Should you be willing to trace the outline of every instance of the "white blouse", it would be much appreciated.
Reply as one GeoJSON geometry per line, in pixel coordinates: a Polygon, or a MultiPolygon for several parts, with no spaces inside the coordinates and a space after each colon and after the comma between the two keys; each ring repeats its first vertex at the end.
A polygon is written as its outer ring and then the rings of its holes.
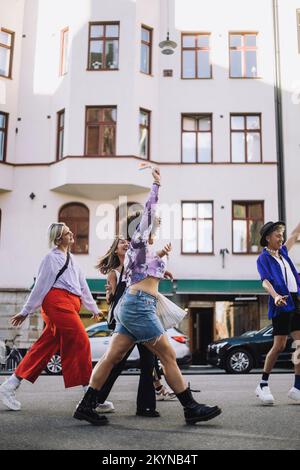
{"type": "Polygon", "coordinates": [[[61,250],[54,248],[45,256],[40,265],[35,285],[20,313],[24,316],[33,314],[37,309],[41,307],[45,297],[52,287],[67,290],[67,291],[80,297],[83,304],[86,309],[96,314],[100,312],[95,301],[92,296],[84,275],[72,254],[71,253],[68,267],[55,283],[55,279],[58,273],[64,265],[66,261],[66,254],[61,250]]]}
{"type": "Polygon", "coordinates": [[[279,264],[280,265],[285,283],[286,283],[286,277],[287,279],[287,287],[289,291],[289,292],[294,293],[298,292],[298,289],[297,282],[289,264],[285,259],[284,259],[282,255],[280,260],[278,257],[274,256],[274,257],[279,264]]]}

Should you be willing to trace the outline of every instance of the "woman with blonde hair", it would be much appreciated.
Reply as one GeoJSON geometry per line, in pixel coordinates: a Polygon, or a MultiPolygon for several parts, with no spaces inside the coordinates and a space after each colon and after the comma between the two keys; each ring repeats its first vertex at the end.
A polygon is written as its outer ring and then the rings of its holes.
{"type": "MultiPolygon", "coordinates": [[[[67,225],[63,223],[52,223],[49,228],[48,233],[50,246],[55,245],[42,261],[34,287],[22,310],[10,320],[14,327],[20,326],[28,316],[33,314],[38,308],[42,307],[42,314],[45,326],[41,336],[34,344],[16,369],[14,374],[0,386],[0,396],[7,407],[15,411],[20,410],[21,404],[16,398],[15,393],[21,382],[22,378],[34,383],[44,369],[54,353],[60,351],[62,362],[62,372],[66,388],[81,385],[85,387],[88,383],[92,370],[92,365],[89,339],[79,316],[79,311],[82,303],[98,321],[100,312],[92,296],[84,276],[70,251],[71,246],[74,242],[73,234],[67,225]]],[[[106,419],[103,415],[100,419],[102,425],[106,423],[106,419]]]]}

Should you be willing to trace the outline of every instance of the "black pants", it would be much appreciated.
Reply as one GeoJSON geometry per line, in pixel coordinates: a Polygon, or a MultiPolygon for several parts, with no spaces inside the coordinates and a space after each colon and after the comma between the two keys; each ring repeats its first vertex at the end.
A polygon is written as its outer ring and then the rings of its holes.
{"type": "MultiPolygon", "coordinates": [[[[148,409],[155,410],[156,404],[155,391],[153,381],[153,373],[155,357],[151,351],[141,344],[136,345],[138,346],[140,357],[140,367],[141,369],[139,383],[137,398],[137,410],[143,410],[148,409]]],[[[124,369],[126,362],[134,347],[134,345],[124,357],[112,370],[109,376],[104,384],[98,394],[98,402],[103,403],[107,398],[116,380],[124,369]]]]}
{"type": "Polygon", "coordinates": [[[273,336],[284,335],[282,336],[287,336],[291,333],[296,331],[300,331],[300,301],[297,293],[291,293],[292,298],[295,306],[294,310],[289,312],[279,312],[276,316],[272,318],[273,332],[273,336]]]}
{"type": "Polygon", "coordinates": [[[157,356],[155,356],[154,374],[154,376],[155,381],[160,381],[162,377],[161,373],[161,369],[159,364],[157,356]]]}

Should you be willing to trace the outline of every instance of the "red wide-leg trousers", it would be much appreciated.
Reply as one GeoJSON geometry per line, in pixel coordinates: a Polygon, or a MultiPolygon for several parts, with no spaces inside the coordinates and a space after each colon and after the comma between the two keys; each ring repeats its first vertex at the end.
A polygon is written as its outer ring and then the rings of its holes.
{"type": "Polygon", "coordinates": [[[88,385],[92,370],[92,366],[90,345],[88,337],[80,318],[79,313],[81,303],[79,297],[61,289],[52,288],[48,293],[45,298],[42,305],[42,315],[46,325],[41,336],[34,344],[19,365],[15,371],[15,375],[34,383],[44,369],[51,358],[55,353],[59,352],[61,356],[63,377],[66,388],[81,385],[88,385]]]}

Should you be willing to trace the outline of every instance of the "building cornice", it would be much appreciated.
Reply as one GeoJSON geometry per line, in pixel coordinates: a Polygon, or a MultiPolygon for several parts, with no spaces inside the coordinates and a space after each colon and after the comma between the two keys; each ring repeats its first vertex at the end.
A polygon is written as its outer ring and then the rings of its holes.
{"type": "Polygon", "coordinates": [[[133,159],[137,160],[141,162],[149,162],[156,165],[169,166],[192,166],[190,167],[199,166],[218,166],[222,165],[231,166],[263,166],[278,165],[278,162],[274,161],[256,163],[258,162],[248,163],[250,162],[245,163],[219,162],[193,163],[175,162],[170,162],[150,160],[146,160],[140,157],[133,155],[121,155],[110,157],[112,156],[98,156],[72,155],[68,155],[58,161],[29,163],[14,163],[6,161],[4,162],[0,162],[0,165],[15,167],[26,167],[47,166],[58,165],[62,162],[68,159],[82,159],[86,160],[89,159],[94,160],[129,159],[133,159]]]}

